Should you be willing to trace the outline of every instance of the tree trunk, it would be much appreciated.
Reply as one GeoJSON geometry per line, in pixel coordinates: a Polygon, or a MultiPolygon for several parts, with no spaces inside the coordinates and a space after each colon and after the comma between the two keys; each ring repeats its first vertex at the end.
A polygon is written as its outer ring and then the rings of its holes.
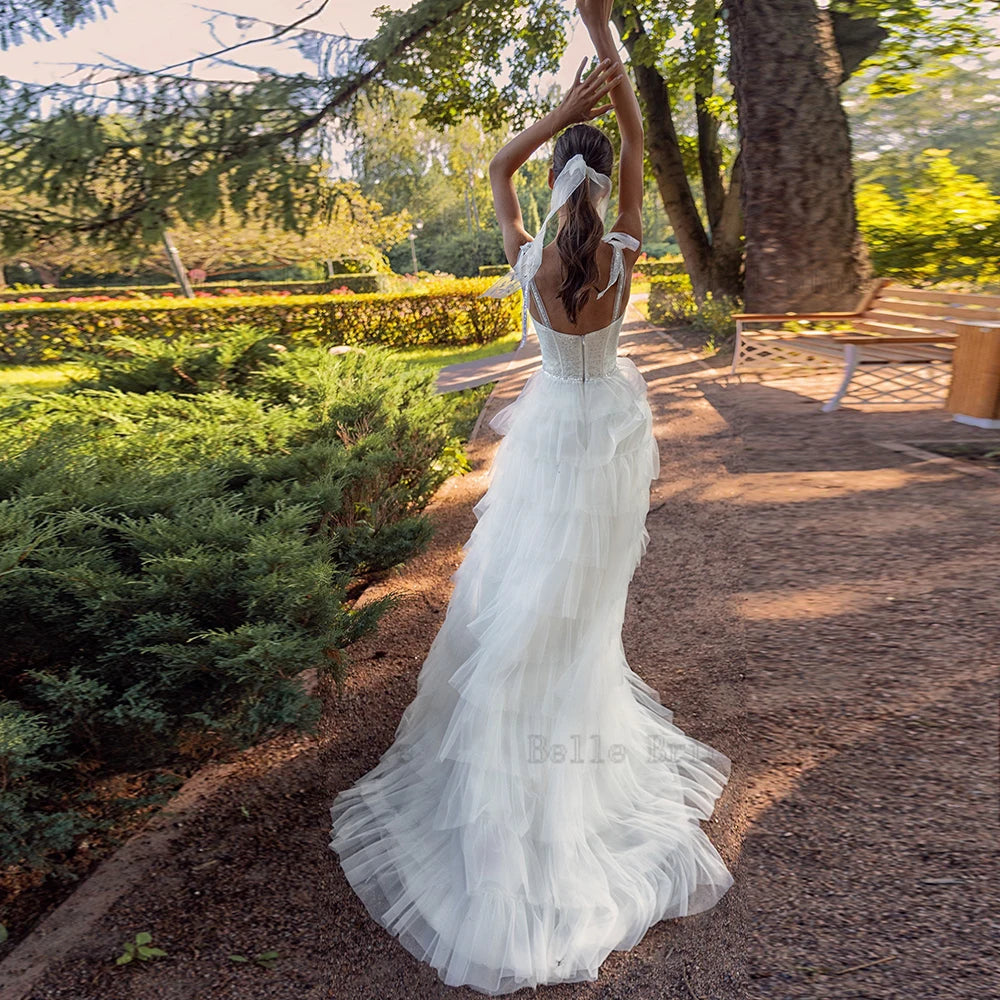
{"type": "Polygon", "coordinates": [[[711,243],[698,211],[686,173],[672,116],[669,91],[665,81],[654,66],[645,64],[639,53],[648,46],[644,27],[636,16],[626,20],[616,7],[612,16],[630,58],[645,122],[645,146],[662,201],[676,238],[697,299],[701,301],[712,288],[711,243]]]}
{"type": "Polygon", "coordinates": [[[828,14],[819,10],[814,0],[725,0],[731,41],[730,78],[734,86],[741,131],[743,202],[746,232],[745,302],[747,311],[813,311],[821,309],[848,309],[855,304],[870,270],[866,249],[857,229],[849,129],[837,90],[844,71],[828,14]]]}
{"type": "Polygon", "coordinates": [[[724,208],[726,193],[724,184],[722,154],[719,144],[719,120],[710,110],[708,102],[714,91],[717,38],[715,0],[696,0],[692,12],[692,25],[699,62],[695,77],[695,101],[699,165],[709,232],[714,235],[724,208]]]}
{"type": "Polygon", "coordinates": [[[729,183],[718,219],[712,230],[712,275],[711,284],[714,297],[722,295],[735,299],[742,299],[744,294],[743,283],[743,262],[744,254],[743,239],[744,227],[741,203],[742,189],[742,154],[737,154],[732,167],[729,183]]]}
{"type": "MultiPolygon", "coordinates": [[[[721,153],[718,143],[718,124],[705,105],[703,88],[712,86],[711,70],[707,68],[696,100],[698,108],[699,162],[709,224],[707,229],[701,218],[686,170],[672,114],[670,91],[664,78],[642,53],[651,51],[644,25],[634,12],[626,18],[616,4],[612,17],[630,57],[644,118],[646,150],[663,204],[678,244],[697,301],[701,302],[710,291],[713,296],[742,297],[742,215],[739,203],[739,157],[734,164],[729,190],[725,188],[721,153]]],[[[702,5],[704,15],[714,17],[714,9],[702,5]]]]}

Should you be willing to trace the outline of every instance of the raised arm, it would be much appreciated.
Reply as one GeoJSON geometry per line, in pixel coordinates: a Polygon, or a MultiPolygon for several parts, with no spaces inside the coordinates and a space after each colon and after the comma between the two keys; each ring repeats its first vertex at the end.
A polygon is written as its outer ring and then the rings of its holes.
{"type": "Polygon", "coordinates": [[[613,228],[642,239],[641,211],[644,185],[644,140],[642,118],[637,98],[623,66],[612,36],[609,24],[613,0],[578,0],[578,9],[600,59],[610,64],[610,72],[622,81],[610,91],[610,99],[616,115],[621,139],[619,171],[619,215],[613,228]]]}
{"type": "Polygon", "coordinates": [[[611,104],[600,105],[602,100],[620,81],[623,72],[620,60],[602,62],[584,79],[582,75],[587,62],[586,58],[580,65],[573,85],[557,108],[510,140],[491,160],[489,172],[495,210],[503,234],[505,254],[513,267],[521,246],[535,236],[526,232],[513,180],[514,175],[533,153],[559,132],[573,124],[589,121],[611,109],[611,104]]]}

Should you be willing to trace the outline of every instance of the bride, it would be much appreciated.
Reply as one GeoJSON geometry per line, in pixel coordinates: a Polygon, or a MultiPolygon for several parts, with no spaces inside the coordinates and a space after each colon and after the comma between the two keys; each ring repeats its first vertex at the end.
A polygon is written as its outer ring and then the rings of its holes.
{"type": "Polygon", "coordinates": [[[615,355],[634,261],[640,245],[644,150],[640,112],[608,28],[611,0],[580,0],[580,10],[601,62],[585,79],[581,70],[561,106],[510,141],[491,162],[490,177],[511,271],[489,294],[523,290],[525,331],[529,310],[542,350],[542,369],[530,377],[519,397],[490,422],[502,436],[455,581],[447,613],[418,676],[416,693],[378,765],[333,800],[331,848],[370,915],[449,984],[495,995],[544,984],[595,979],[609,952],[633,948],[653,923],[709,909],[734,881],[702,828],[729,777],[728,757],[682,733],[657,695],[626,663],[621,636],[628,584],[646,548],[650,482],[660,472],[645,384],[633,362],[615,355]],[[513,182],[514,173],[557,132],[550,175],[552,207],[538,235],[525,232],[513,182]],[[621,139],[618,217],[606,236],[602,221],[611,187],[612,145],[589,121],[605,111],[605,96],[617,115],[621,139]],[[544,246],[546,228],[558,215],[556,239],[544,246]]]}

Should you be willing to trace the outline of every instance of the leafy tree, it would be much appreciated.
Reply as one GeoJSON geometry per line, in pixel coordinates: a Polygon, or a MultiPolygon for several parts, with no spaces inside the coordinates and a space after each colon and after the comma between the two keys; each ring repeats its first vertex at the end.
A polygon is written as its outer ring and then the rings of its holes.
{"type": "MultiPolygon", "coordinates": [[[[80,233],[111,231],[121,239],[147,238],[178,219],[210,219],[219,209],[223,180],[242,195],[233,208],[240,213],[263,190],[286,227],[307,226],[290,191],[309,182],[308,159],[321,156],[329,122],[347,113],[362,90],[376,83],[421,89],[421,115],[426,121],[450,126],[474,111],[489,129],[534,115],[550,100],[535,84],[540,73],[555,69],[563,50],[569,9],[559,0],[421,0],[403,14],[383,9],[379,34],[363,42],[318,31],[310,19],[327,4],[318,4],[292,25],[270,26],[246,17],[241,41],[195,62],[235,62],[234,50],[248,51],[251,32],[266,28],[268,40],[293,45],[316,61],[317,73],[282,76],[260,67],[253,80],[221,82],[167,67],[151,74],[134,67],[117,67],[113,98],[90,77],[73,86],[30,87],[9,82],[0,93],[4,122],[0,135],[17,153],[0,159],[0,181],[21,177],[26,190],[42,194],[55,207],[44,213],[0,212],[6,246],[20,246],[30,235],[67,228],[80,233]],[[121,176],[124,190],[113,204],[92,196],[96,176],[121,176]],[[132,125],[116,133],[102,125],[108,103],[130,110],[132,125]],[[59,111],[46,118],[40,113],[45,101],[56,101],[59,111]]],[[[794,308],[822,298],[848,299],[865,271],[851,201],[850,145],[836,87],[866,60],[878,60],[885,80],[902,79],[922,60],[969,51],[984,35],[978,0],[950,0],[934,6],[906,0],[752,0],[717,7],[702,0],[641,0],[615,4],[646,111],[650,163],[697,292],[730,290],[739,279],[739,206],[747,217],[750,304],[794,308]],[[728,133],[728,96],[720,69],[729,62],[740,119],[742,158],[728,133]],[[694,102],[696,127],[688,134],[679,129],[674,110],[687,98],[694,102]],[[813,289],[784,281],[783,275],[806,270],[818,276],[813,289]],[[789,95],[799,102],[796,116],[787,113],[789,95]],[[787,128],[783,141],[768,139],[778,128],[787,128]],[[833,159],[810,153],[829,148],[833,159]]]]}
{"type": "Polygon", "coordinates": [[[988,184],[995,191],[1000,191],[1000,130],[996,127],[1000,108],[1000,53],[993,49],[956,59],[931,61],[909,77],[909,88],[887,93],[881,82],[877,66],[862,71],[844,86],[845,103],[850,119],[856,171],[859,181],[877,181],[898,195],[902,185],[918,176],[924,168],[923,151],[929,147],[951,150],[951,161],[988,184]]]}
{"type": "Polygon", "coordinates": [[[0,6],[0,52],[29,40],[51,40],[53,30],[64,35],[73,28],[96,19],[114,9],[114,0],[5,0],[0,6]]]}
{"type": "MultiPolygon", "coordinates": [[[[262,198],[250,217],[233,219],[233,212],[225,209],[208,222],[191,224],[181,221],[170,233],[186,268],[203,270],[209,278],[247,269],[251,266],[268,267],[326,262],[333,265],[342,260],[365,260],[373,270],[384,267],[384,252],[401,241],[410,229],[407,213],[383,215],[379,204],[364,197],[356,183],[340,181],[333,185],[328,215],[311,221],[304,232],[287,231],[270,221],[267,201],[262,198]]],[[[169,265],[163,252],[149,252],[139,261],[142,268],[170,273],[169,265]]]]}
{"type": "MultiPolygon", "coordinates": [[[[327,263],[335,269],[337,260],[365,261],[373,270],[385,267],[385,252],[404,238],[410,227],[406,213],[383,215],[380,204],[364,197],[356,183],[343,181],[331,183],[322,179],[317,183],[329,193],[327,216],[313,219],[304,232],[287,231],[274,223],[265,196],[259,196],[243,219],[235,214],[226,198],[225,207],[213,218],[203,222],[178,221],[170,233],[186,268],[201,270],[211,277],[257,268],[327,263]]],[[[81,278],[156,273],[172,276],[173,272],[161,245],[118,247],[106,243],[86,242],[70,232],[55,233],[21,250],[8,261],[34,271],[45,284],[59,285],[66,274],[81,278]]],[[[10,192],[0,191],[0,207],[17,197],[10,192]]]]}
{"type": "Polygon", "coordinates": [[[858,194],[858,207],[861,226],[879,273],[908,283],[931,284],[943,281],[994,283],[1000,281],[1000,197],[974,175],[960,172],[945,150],[929,149],[922,153],[920,174],[906,182],[900,194],[895,196],[882,184],[871,182],[860,184],[858,194]]]}

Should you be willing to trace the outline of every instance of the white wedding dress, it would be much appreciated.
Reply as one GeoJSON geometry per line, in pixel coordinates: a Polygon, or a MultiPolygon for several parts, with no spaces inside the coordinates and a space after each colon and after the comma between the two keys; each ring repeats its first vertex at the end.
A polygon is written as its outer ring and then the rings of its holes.
{"type": "Polygon", "coordinates": [[[373,917],[450,986],[465,984],[491,996],[538,985],[594,979],[610,950],[633,948],[653,923],[711,908],[734,880],[698,822],[709,817],[729,775],[729,758],[681,732],[654,690],[627,666],[621,638],[627,587],[646,546],[650,483],[660,470],[644,380],[632,361],[616,356],[624,281],[619,234],[608,234],[618,271],[615,321],[584,336],[552,330],[532,281],[527,287],[544,322],[535,321],[543,362],[516,400],[496,414],[489,425],[503,436],[491,468],[489,489],[476,506],[477,523],[464,549],[446,616],[418,676],[416,693],[378,765],[334,800],[332,846],[350,883],[373,917]]]}

